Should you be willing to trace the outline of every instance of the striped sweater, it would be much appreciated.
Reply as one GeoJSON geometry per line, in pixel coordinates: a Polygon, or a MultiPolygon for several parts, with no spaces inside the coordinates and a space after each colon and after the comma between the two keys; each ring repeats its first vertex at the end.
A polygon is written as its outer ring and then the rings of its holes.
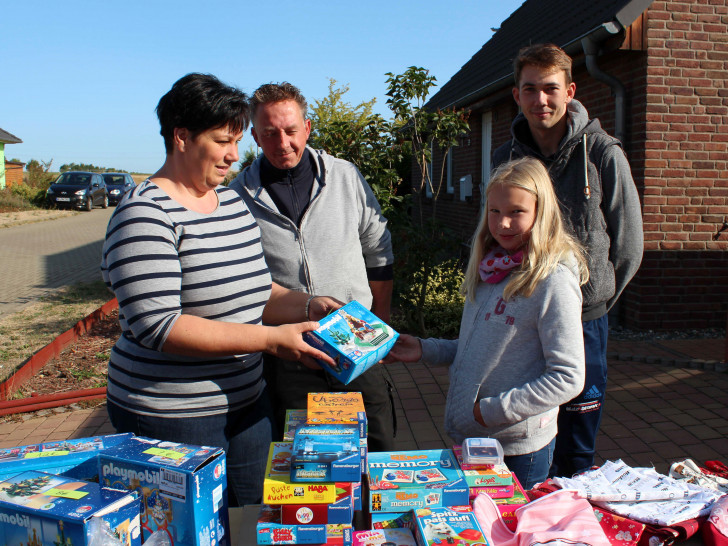
{"type": "Polygon", "coordinates": [[[108,225],[101,263],[103,279],[117,297],[122,335],[112,350],[108,372],[108,399],[131,412],[162,417],[187,417],[220,414],[250,405],[258,398],[262,384],[261,353],[204,359],[164,353],[162,348],[175,321],[183,313],[214,320],[261,325],[263,309],[271,292],[271,278],[263,255],[259,227],[236,192],[223,187],[216,189],[219,205],[213,213],[203,214],[188,210],[171,199],[148,179],[126,195],[114,213],[108,225]]]}

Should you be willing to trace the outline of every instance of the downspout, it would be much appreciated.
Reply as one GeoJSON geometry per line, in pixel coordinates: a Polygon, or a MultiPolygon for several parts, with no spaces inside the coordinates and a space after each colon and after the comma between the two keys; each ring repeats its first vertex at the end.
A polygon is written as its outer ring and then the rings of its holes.
{"type": "Polygon", "coordinates": [[[586,66],[589,74],[594,78],[608,85],[612,91],[615,97],[615,132],[614,136],[624,144],[625,140],[626,112],[625,105],[626,90],[622,82],[613,76],[602,71],[597,64],[597,59],[599,52],[599,42],[595,39],[594,34],[590,34],[582,38],[581,43],[585,56],[586,66]]]}

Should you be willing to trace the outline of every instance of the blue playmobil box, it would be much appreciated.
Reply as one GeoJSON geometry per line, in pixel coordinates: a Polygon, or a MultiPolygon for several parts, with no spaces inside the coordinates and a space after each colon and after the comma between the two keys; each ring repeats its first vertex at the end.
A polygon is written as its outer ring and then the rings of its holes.
{"type": "Polygon", "coordinates": [[[418,509],[414,511],[416,527],[416,534],[418,546],[435,546],[445,544],[456,544],[464,546],[489,546],[489,541],[485,536],[470,506],[454,506],[446,508],[418,509]]]}
{"type": "Polygon", "coordinates": [[[136,493],[102,488],[98,484],[36,471],[27,471],[0,481],[0,544],[11,545],[25,544],[39,546],[74,545],[78,546],[98,542],[98,537],[103,535],[104,527],[125,546],[141,546],[139,499],[136,493]]]}
{"type": "Polygon", "coordinates": [[[352,546],[352,537],[353,527],[351,523],[337,524],[313,524],[309,525],[297,524],[281,524],[281,507],[263,504],[260,510],[256,527],[257,545],[280,544],[306,544],[348,546],[352,546]]]}
{"type": "Polygon", "coordinates": [[[17,447],[0,449],[0,479],[4,479],[25,471],[34,470],[55,474],[62,474],[70,477],[87,481],[98,481],[98,466],[96,458],[101,451],[120,444],[132,437],[131,433],[109,435],[36,444],[17,447]]]}
{"type": "Polygon", "coordinates": [[[99,454],[99,474],[101,483],[108,487],[138,490],[142,500],[141,523],[144,541],[155,531],[162,531],[167,534],[172,545],[197,546],[216,544],[226,545],[230,544],[226,482],[225,452],[221,448],[174,443],[141,437],[133,437],[120,445],[99,454]]]}
{"type": "Polygon", "coordinates": [[[468,486],[451,450],[441,449],[437,450],[426,450],[383,452],[372,452],[368,454],[369,507],[371,512],[399,512],[419,508],[469,505],[468,486]]]}
{"type": "Polygon", "coordinates": [[[318,362],[323,368],[343,383],[347,384],[386,356],[397,339],[399,334],[356,301],[352,301],[319,321],[319,328],[313,331],[304,333],[304,338],[308,343],[329,355],[335,362],[334,367],[322,361],[318,362]]]}
{"type": "Polygon", "coordinates": [[[290,475],[292,482],[361,481],[362,473],[362,462],[358,429],[357,425],[327,424],[302,424],[297,427],[294,437],[291,461],[290,475]]]}

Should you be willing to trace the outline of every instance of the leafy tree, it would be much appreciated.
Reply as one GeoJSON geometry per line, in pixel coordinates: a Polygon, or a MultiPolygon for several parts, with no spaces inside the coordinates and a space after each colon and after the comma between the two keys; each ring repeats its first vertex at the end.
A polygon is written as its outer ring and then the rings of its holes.
{"type": "Polygon", "coordinates": [[[244,151],[242,157],[239,162],[238,165],[239,172],[241,172],[246,168],[253,163],[257,156],[256,150],[251,143],[248,149],[244,151]]]}

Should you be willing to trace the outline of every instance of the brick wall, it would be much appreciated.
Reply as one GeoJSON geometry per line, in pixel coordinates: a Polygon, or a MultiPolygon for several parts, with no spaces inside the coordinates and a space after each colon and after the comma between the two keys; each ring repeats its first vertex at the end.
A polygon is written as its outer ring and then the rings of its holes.
{"type": "Polygon", "coordinates": [[[728,217],[728,100],[727,76],[728,62],[728,4],[726,0],[654,1],[647,13],[647,64],[644,100],[643,203],[645,254],[643,265],[632,287],[635,301],[628,311],[628,320],[643,327],[657,328],[694,327],[725,327],[728,308],[728,232],[718,235],[718,231],[728,217]]]}

